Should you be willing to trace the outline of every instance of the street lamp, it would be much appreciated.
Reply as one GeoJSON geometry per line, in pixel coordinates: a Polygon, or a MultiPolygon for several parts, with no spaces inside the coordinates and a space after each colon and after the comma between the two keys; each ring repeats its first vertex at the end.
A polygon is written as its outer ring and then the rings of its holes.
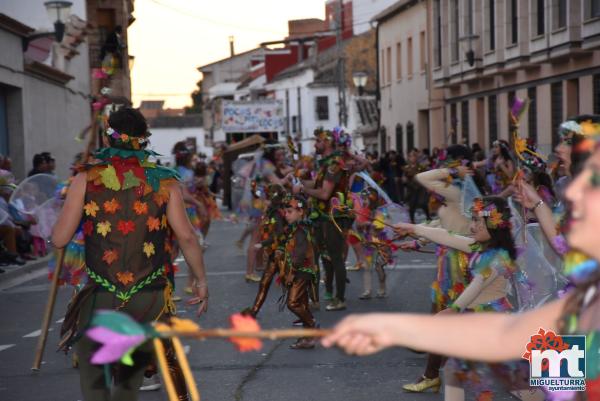
{"type": "Polygon", "coordinates": [[[354,72],[352,76],[353,81],[354,85],[358,88],[359,97],[363,95],[364,87],[366,86],[368,78],[368,74],[364,72],[354,72]]]}
{"type": "Polygon", "coordinates": [[[468,41],[468,49],[465,53],[465,58],[470,67],[474,66],[476,61],[482,61],[482,59],[476,57],[472,44],[473,41],[479,39],[479,35],[470,34],[463,37],[459,38],[459,41],[468,41]]]}
{"type": "Polygon", "coordinates": [[[69,17],[72,4],[72,2],[66,1],[48,1],[44,3],[51,23],[53,20],[55,30],[54,34],[57,42],[61,42],[63,38],[65,29],[65,23],[69,17]]]}
{"type": "Polygon", "coordinates": [[[44,3],[49,19],[54,25],[54,32],[45,32],[31,35],[24,39],[23,46],[24,51],[26,51],[30,42],[33,40],[43,37],[47,37],[54,36],[55,40],[60,43],[64,37],[65,25],[70,15],[71,7],[73,3],[69,1],[48,1],[44,3]]]}

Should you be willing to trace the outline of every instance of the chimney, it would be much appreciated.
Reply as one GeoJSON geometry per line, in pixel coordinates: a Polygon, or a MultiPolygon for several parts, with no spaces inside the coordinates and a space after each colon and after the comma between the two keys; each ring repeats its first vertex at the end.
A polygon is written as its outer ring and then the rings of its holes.
{"type": "Polygon", "coordinates": [[[234,36],[229,36],[229,41],[230,53],[230,57],[231,57],[235,56],[234,43],[234,36]]]}

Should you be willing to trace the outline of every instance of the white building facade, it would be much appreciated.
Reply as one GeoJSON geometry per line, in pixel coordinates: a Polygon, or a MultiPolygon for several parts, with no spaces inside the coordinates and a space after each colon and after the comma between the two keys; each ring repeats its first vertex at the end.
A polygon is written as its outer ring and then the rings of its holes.
{"type": "Polygon", "coordinates": [[[371,27],[373,17],[392,5],[398,1],[396,0],[352,0],[353,27],[354,35],[359,35],[368,31],[371,27]]]}
{"type": "MultiPolygon", "coordinates": [[[[90,99],[90,76],[88,51],[85,42],[72,44],[73,36],[69,36],[69,27],[61,44],[54,42],[52,36],[39,42],[31,42],[27,52],[23,52],[23,42],[32,35],[40,32],[50,32],[54,31],[53,22],[48,17],[43,0],[22,1],[18,0],[6,0],[0,6],[0,102],[0,152],[12,158],[14,174],[21,179],[32,167],[33,154],[50,151],[56,160],[57,168],[56,173],[62,177],[68,176],[70,165],[76,153],[85,147],[74,139],[91,124],[90,99]]],[[[86,19],[85,0],[74,0],[70,13],[78,17],[78,21],[86,19]]]]}
{"type": "Polygon", "coordinates": [[[518,126],[521,137],[528,137],[537,143],[541,152],[549,154],[559,141],[558,128],[561,122],[571,116],[600,113],[600,2],[596,0],[523,0],[519,1],[429,0],[430,20],[432,31],[432,75],[434,87],[443,89],[446,106],[446,122],[445,131],[452,141],[476,143],[487,149],[497,139],[511,140],[511,129],[508,115],[515,98],[529,99],[528,111],[518,126]]]}
{"type": "Polygon", "coordinates": [[[174,165],[174,158],[172,154],[172,149],[177,142],[186,141],[192,149],[194,146],[196,153],[204,153],[209,159],[213,154],[213,148],[206,146],[205,137],[205,131],[202,125],[202,120],[200,116],[194,115],[186,115],[182,116],[178,116],[158,117],[149,121],[151,135],[150,140],[150,149],[161,155],[157,158],[164,164],[174,165]]]}
{"type": "MultiPolygon", "coordinates": [[[[271,92],[273,97],[283,102],[284,106],[284,124],[286,128],[286,133],[290,134],[300,145],[300,149],[303,154],[313,153],[314,137],[314,132],[317,128],[332,129],[340,125],[338,97],[338,87],[330,83],[320,82],[313,68],[300,65],[279,75],[270,83],[266,85],[267,91],[271,92]]],[[[349,118],[346,130],[352,132],[356,122],[354,118],[349,118]]]]}
{"type": "Polygon", "coordinates": [[[393,149],[405,155],[412,148],[427,148],[444,144],[441,132],[443,125],[443,107],[435,107],[431,101],[428,70],[429,51],[427,29],[427,3],[423,1],[400,0],[374,18],[378,24],[378,54],[381,120],[380,121],[380,150],[385,151],[393,149]]]}

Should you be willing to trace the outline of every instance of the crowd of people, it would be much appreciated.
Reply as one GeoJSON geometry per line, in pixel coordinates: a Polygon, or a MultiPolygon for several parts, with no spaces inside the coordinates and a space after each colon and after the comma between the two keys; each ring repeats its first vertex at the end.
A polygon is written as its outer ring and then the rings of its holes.
{"type": "MultiPolygon", "coordinates": [[[[319,327],[314,312],[326,300],[325,311],[336,312],[353,306],[346,298],[347,270],[362,270],[361,302],[376,297],[387,297],[386,267],[406,253],[434,247],[438,266],[431,288],[423,288],[423,296],[431,299],[431,316],[404,314],[352,315],[339,322],[321,344],[340,347],[352,354],[367,355],[395,345],[430,352],[423,375],[402,387],[408,392],[440,391],[442,366],[446,400],[464,399],[464,388],[475,393],[478,400],[491,400],[494,377],[519,399],[544,399],[543,389],[529,388],[527,361],[518,362],[530,337],[542,327],[559,333],[597,335],[598,253],[593,231],[600,222],[600,213],[594,203],[598,184],[600,116],[578,116],[563,123],[553,160],[539,153],[534,143],[515,136],[510,141],[494,140],[487,156],[479,146],[452,145],[432,151],[411,149],[405,159],[393,150],[379,160],[373,154],[360,155],[352,149],[351,136],[341,128],[315,130],[315,156],[300,156],[292,143],[265,142],[244,171],[244,192],[236,214],[246,218],[247,226],[237,243],[241,247],[248,238],[246,282],[259,284],[252,305],[240,308],[245,315],[257,317],[275,281],[284,294],[277,297],[297,318],[293,323],[310,330],[319,327]],[[550,264],[544,252],[532,253],[533,244],[524,244],[521,235],[528,223],[538,223],[542,234],[533,240],[556,255],[550,264]],[[554,280],[541,283],[531,268],[545,265],[554,280]],[[356,266],[347,266],[350,247],[356,255],[356,266]],[[546,263],[530,263],[534,257],[546,263]],[[373,271],[378,282],[374,291],[373,271]]],[[[76,343],[85,400],[110,399],[103,368],[89,361],[95,344],[82,335],[96,309],[117,309],[142,322],[163,321],[174,315],[174,261],[181,250],[190,269],[185,291],[200,315],[206,311],[209,296],[203,256],[212,219],[221,218],[212,186],[219,171],[190,151],[183,141],[173,147],[176,169],[165,168],[152,161],[152,153],[144,150],[150,141],[145,120],[137,110],[124,108],[110,114],[102,148],[72,177],[52,240],[59,249],[79,240],[79,265],[87,277],[70,304],[61,332],[65,351],[76,343]]],[[[134,366],[114,371],[113,399],[135,400],[142,381],[156,371],[148,346],[136,350],[134,366]]],[[[180,399],[188,399],[186,387],[168,340],[164,340],[172,376],[180,399]]],[[[589,371],[587,392],[568,393],[568,399],[597,399],[597,365],[589,371]]],[[[300,337],[289,347],[297,351],[317,347],[315,337],[300,337]]]]}
{"type": "MultiPolygon", "coordinates": [[[[24,213],[8,201],[17,186],[17,182],[12,172],[12,163],[9,157],[0,156],[0,209],[2,216],[0,226],[0,266],[23,265],[28,261],[47,255],[46,240],[39,235],[36,229],[36,218],[30,214],[24,213]]],[[[55,165],[55,160],[49,152],[44,152],[39,154],[35,154],[32,161],[32,168],[28,174],[28,177],[38,174],[54,175],[55,165]]],[[[0,267],[0,274],[5,271],[0,267]]]]}
{"type": "MultiPolygon", "coordinates": [[[[376,270],[379,283],[377,297],[387,296],[385,266],[402,252],[417,251],[431,242],[436,247],[437,273],[431,288],[432,313],[442,315],[470,312],[495,312],[504,314],[541,307],[575,284],[581,284],[581,270],[569,263],[570,247],[565,239],[572,217],[566,207],[574,201],[567,194],[591,153],[594,134],[600,134],[599,116],[583,115],[567,121],[560,126],[560,141],[551,158],[539,153],[534,142],[514,136],[511,141],[494,140],[487,156],[480,146],[451,145],[434,151],[411,149],[405,158],[392,150],[379,160],[373,153],[360,156],[351,150],[349,136],[341,130],[316,130],[316,159],[286,157],[284,147],[278,144],[268,144],[251,177],[251,239],[248,251],[248,265],[265,267],[255,302],[242,312],[255,317],[264,303],[275,274],[279,273],[288,307],[298,318],[294,323],[310,329],[317,324],[311,310],[320,309],[319,281],[325,286],[326,311],[346,310],[345,288],[347,283],[345,263],[350,247],[354,250],[358,263],[347,270],[363,270],[363,292],[358,299],[367,300],[372,297],[372,271],[376,270]],[[529,223],[537,223],[543,234],[539,248],[551,249],[557,258],[550,258],[542,252],[522,256],[527,245],[517,237],[517,225],[524,231],[529,223]],[[540,288],[529,265],[536,265],[531,258],[544,259],[549,274],[557,278],[546,288],[540,288]],[[404,209],[406,221],[391,221],[392,207],[404,209]],[[421,224],[415,224],[415,212],[420,209],[424,214],[421,224]]],[[[512,393],[522,399],[542,399],[542,390],[530,390],[527,378],[529,366],[525,361],[491,365],[470,363],[460,358],[446,363],[445,399],[463,399],[463,387],[470,388],[481,399],[491,399],[491,377],[498,375],[512,393]]],[[[323,343],[343,347],[351,353],[367,354],[399,342],[435,352],[441,347],[410,340],[405,332],[416,334],[419,330],[403,330],[401,338],[389,339],[386,334],[367,327],[373,321],[382,326],[387,316],[347,317],[323,343]]],[[[439,391],[441,385],[440,370],[446,361],[443,355],[474,357],[463,348],[450,351],[445,347],[443,352],[429,354],[425,371],[416,381],[402,386],[408,392],[439,391]]],[[[313,338],[301,338],[291,347],[295,349],[313,348],[316,344],[313,338]]],[[[542,321],[545,327],[560,331],[559,319],[554,322],[542,321]]],[[[423,318],[422,329],[426,330],[434,324],[423,318]]],[[[401,328],[385,321],[385,326],[400,332],[401,328]]],[[[437,333],[443,337],[444,329],[440,323],[437,333]]],[[[402,322],[409,317],[398,315],[397,321],[402,322]]],[[[259,281],[251,276],[246,275],[247,281],[259,281]]],[[[530,336],[538,330],[531,325],[530,336]]],[[[529,337],[524,334],[522,348],[529,337]]]]}

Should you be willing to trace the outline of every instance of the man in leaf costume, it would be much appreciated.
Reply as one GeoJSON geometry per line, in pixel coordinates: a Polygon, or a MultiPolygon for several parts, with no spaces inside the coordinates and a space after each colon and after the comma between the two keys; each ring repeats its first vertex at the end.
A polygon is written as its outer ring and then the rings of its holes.
{"type": "Polygon", "coordinates": [[[348,158],[346,148],[349,143],[349,135],[338,129],[332,131],[317,129],[315,133],[316,139],[315,147],[316,153],[322,156],[319,162],[318,169],[315,181],[303,181],[301,185],[294,186],[294,192],[303,192],[311,197],[311,218],[315,225],[315,235],[320,247],[319,251],[325,271],[326,299],[332,300],[325,310],[334,311],[346,309],[345,298],[346,274],[344,253],[346,234],[352,223],[348,215],[332,209],[330,202],[331,198],[338,197],[342,202],[349,200],[348,196],[350,173],[350,168],[347,164],[348,158]],[[333,283],[335,277],[336,294],[333,298],[333,283]]]}
{"type": "MultiPolygon", "coordinates": [[[[85,260],[88,284],[71,300],[61,332],[61,348],[68,349],[76,340],[80,363],[81,387],[85,401],[108,400],[136,400],[145,369],[154,360],[150,344],[140,347],[129,360],[130,366],[119,364],[112,369],[92,364],[90,358],[97,346],[90,338],[80,336],[87,327],[94,312],[100,309],[113,309],[126,313],[139,322],[145,323],[167,318],[174,313],[170,284],[165,274],[170,262],[171,241],[167,238],[169,228],[174,232],[187,261],[197,280],[196,295],[201,300],[198,313],[203,313],[207,307],[208,295],[202,251],[186,214],[176,172],[159,166],[149,160],[153,153],[145,149],[149,136],[146,121],[139,111],[129,108],[122,108],[110,115],[104,141],[106,147],[98,151],[94,162],[83,167],[69,187],[63,209],[52,234],[53,245],[60,248],[68,244],[81,220],[85,244],[85,260]],[[112,390],[105,384],[114,382],[112,390]]],[[[181,400],[188,400],[186,388],[177,363],[169,364],[181,400]]],[[[166,353],[174,361],[173,351],[166,353]]]]}

